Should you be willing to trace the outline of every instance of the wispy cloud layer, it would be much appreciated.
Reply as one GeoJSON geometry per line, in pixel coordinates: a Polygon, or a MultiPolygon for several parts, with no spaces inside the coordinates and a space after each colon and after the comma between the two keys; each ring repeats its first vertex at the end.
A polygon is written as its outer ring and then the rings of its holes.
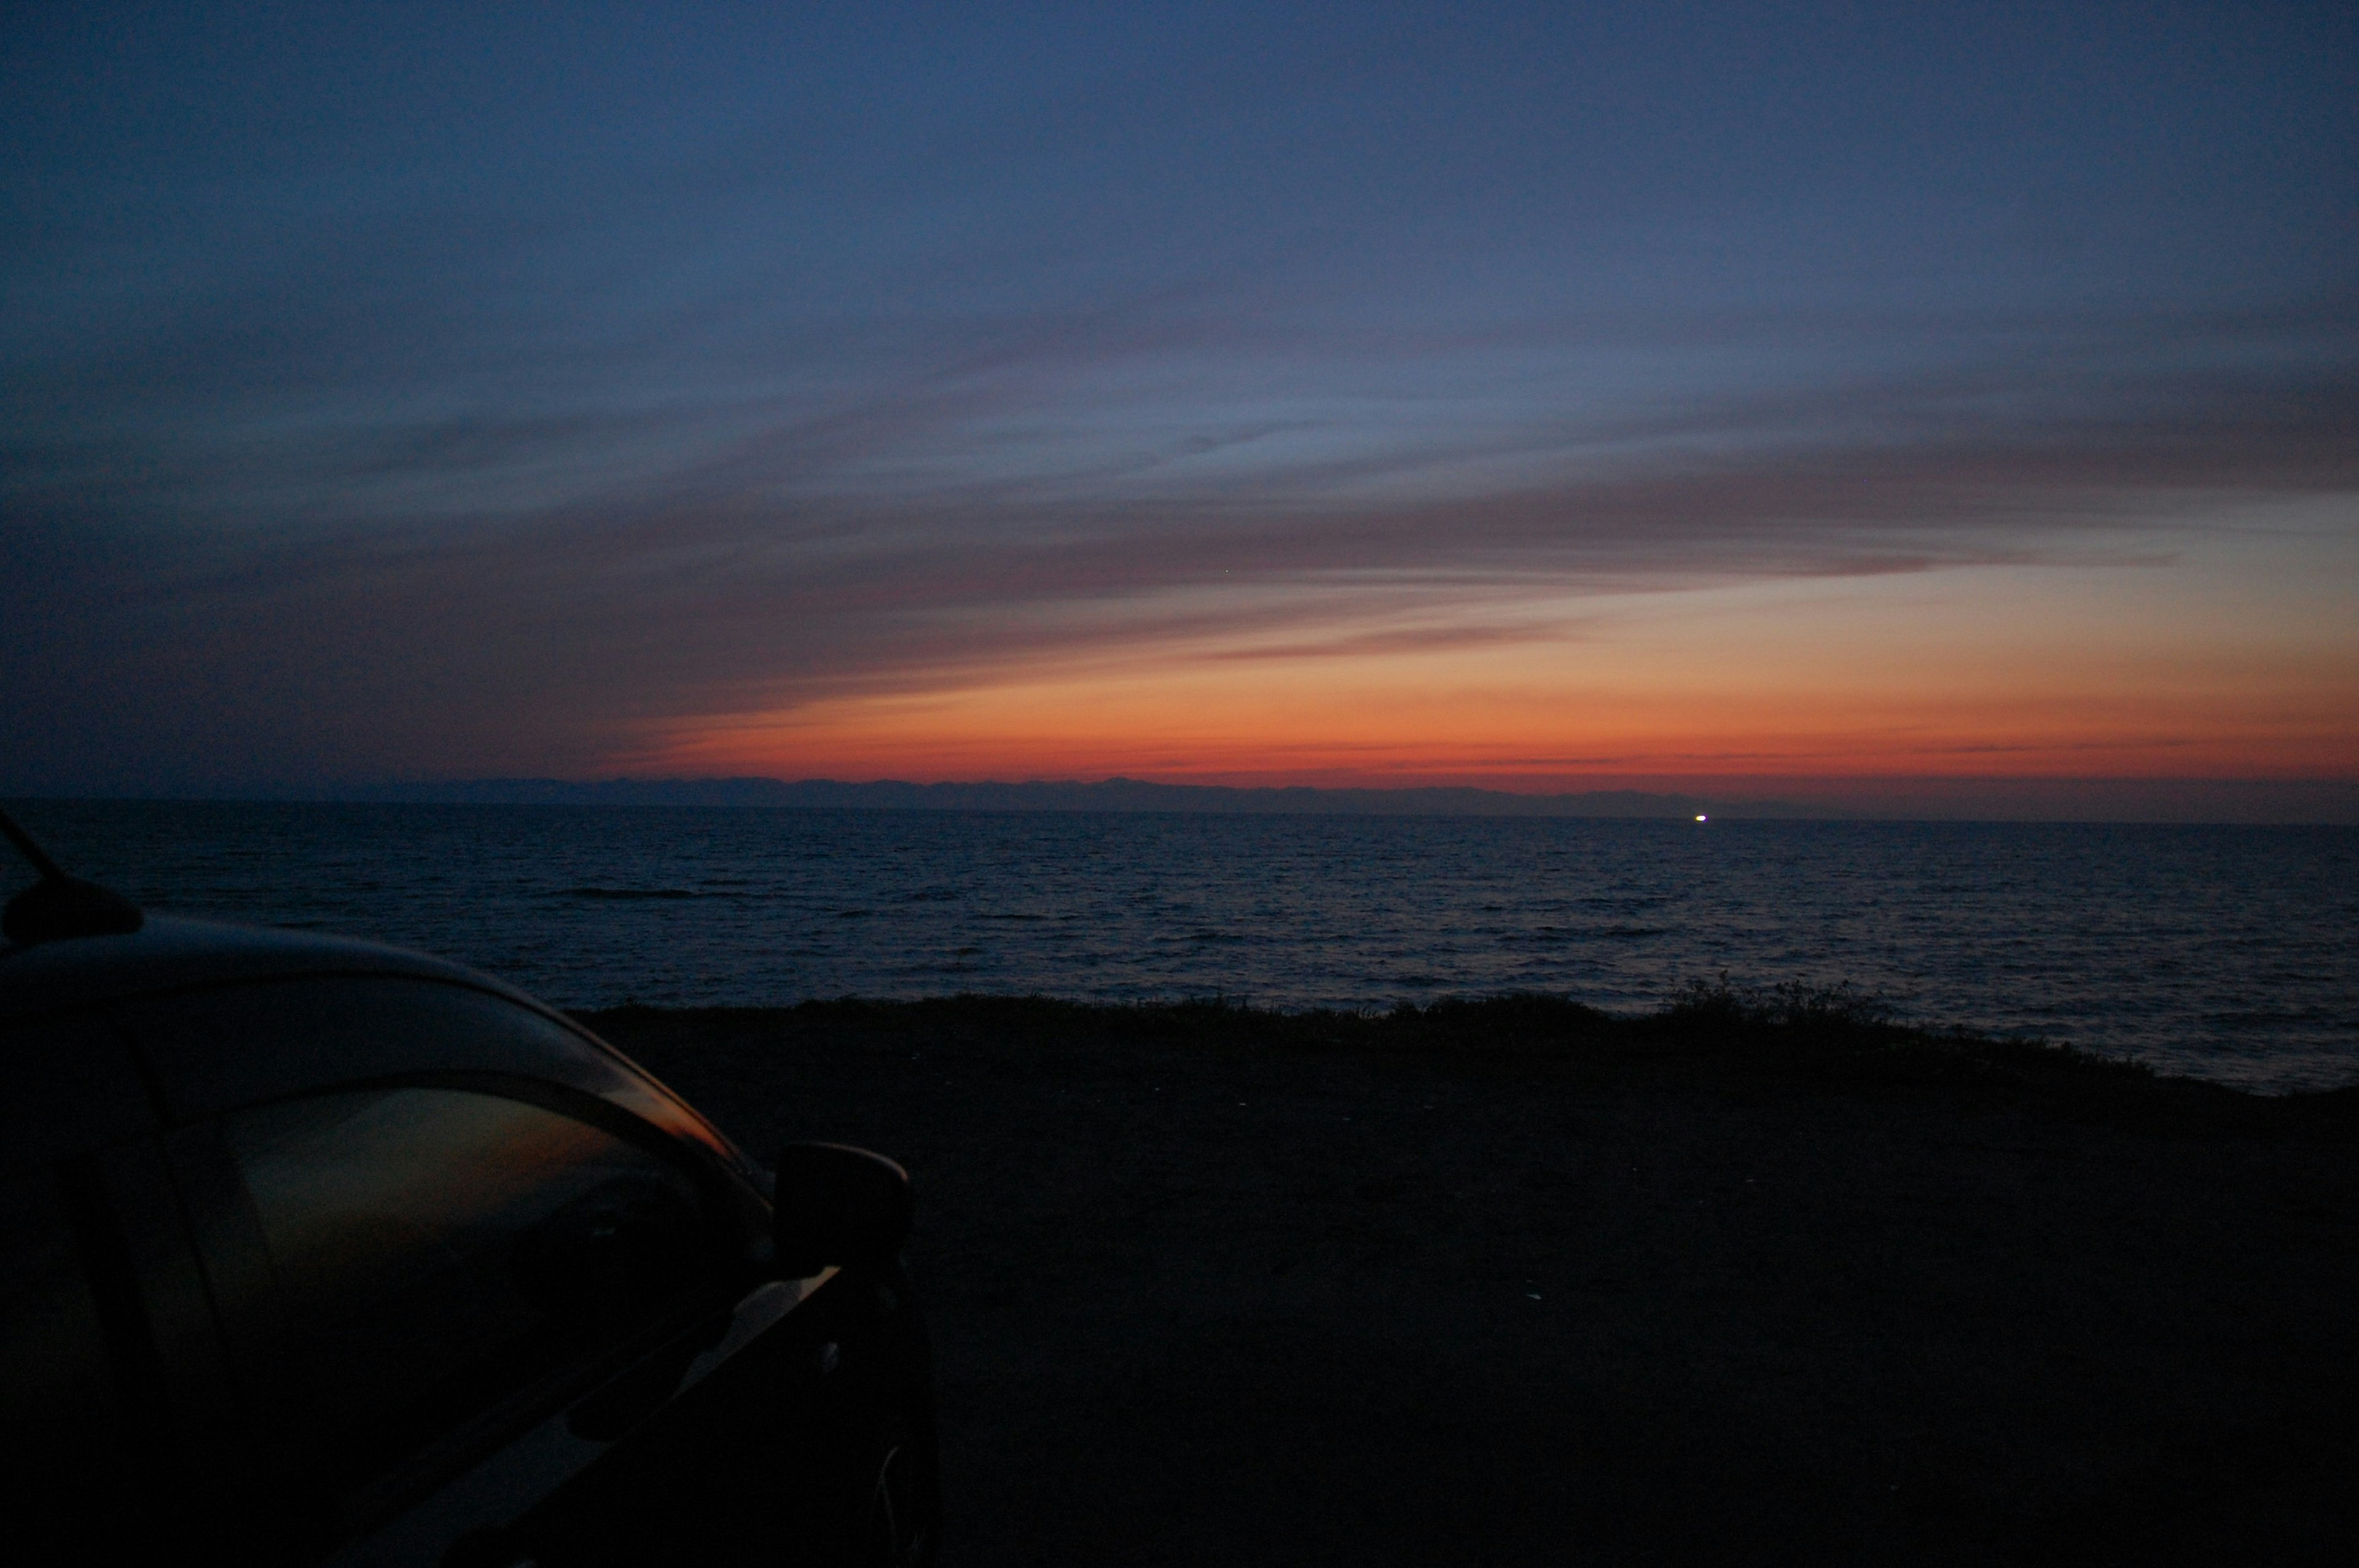
{"type": "MultiPolygon", "coordinates": [[[[1093,57],[1051,55],[999,81],[939,61],[900,65],[883,34],[821,40],[901,108],[889,114],[799,75],[806,98],[760,93],[720,43],[669,55],[674,90],[601,56],[641,135],[622,137],[579,100],[540,105],[582,141],[526,129],[483,89],[409,146],[369,120],[391,88],[366,76],[350,110],[281,88],[295,118],[357,139],[324,163],[287,129],[222,124],[184,138],[129,114],[111,155],[12,124],[24,157],[4,190],[29,242],[0,275],[12,304],[0,334],[0,650],[12,788],[602,768],[679,725],[1135,658],[1240,669],[1578,640],[1583,603],[1736,582],[2171,560],[2230,505],[2266,497],[2359,497],[2359,311],[2352,226],[2288,141],[2352,119],[2327,91],[2343,38],[2288,80],[2283,54],[2205,57],[2203,38],[2168,39],[2169,70],[2276,82],[2268,135],[2195,105],[2157,128],[2129,112],[2138,59],[2082,55],[2045,101],[2071,125],[2049,145],[2009,141],[1984,83],[1941,78],[1996,170],[1962,164],[1904,103],[1864,164],[1836,155],[1863,126],[1815,98],[1768,149],[1743,143],[1765,84],[1741,73],[1675,101],[1722,121],[1701,143],[1669,107],[1615,124],[1667,56],[1625,50],[1632,77],[1536,74],[1516,49],[1480,47],[1428,81],[1408,42],[1362,63],[1247,69],[1213,51],[1161,70],[1162,23],[1093,57]],[[2105,177],[2104,147],[2146,159],[2135,179],[2105,177]],[[1462,124],[1447,106],[1471,81],[1486,106],[1462,124]],[[451,126],[473,116],[495,133],[475,151],[451,126]]],[[[14,67],[38,109],[98,43],[63,37],[14,67]]],[[[121,67],[166,86],[204,69],[151,57],[121,67]]],[[[1304,36],[1277,27],[1271,60],[1310,60],[1304,36]]]]}

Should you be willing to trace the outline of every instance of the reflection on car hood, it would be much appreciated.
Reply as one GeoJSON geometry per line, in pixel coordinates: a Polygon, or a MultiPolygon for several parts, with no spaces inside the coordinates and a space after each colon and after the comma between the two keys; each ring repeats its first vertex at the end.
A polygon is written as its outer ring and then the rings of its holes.
{"type": "Polygon", "coordinates": [[[408,975],[466,983],[534,1005],[523,993],[466,968],[409,950],[350,938],[153,914],[137,933],[0,946],[0,1019],[20,1018],[199,986],[287,976],[342,973],[408,975]]]}

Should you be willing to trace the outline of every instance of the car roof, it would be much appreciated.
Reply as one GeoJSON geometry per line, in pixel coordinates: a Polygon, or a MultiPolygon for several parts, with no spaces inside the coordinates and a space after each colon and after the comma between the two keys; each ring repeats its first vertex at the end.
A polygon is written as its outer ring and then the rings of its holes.
{"type": "Polygon", "coordinates": [[[196,987],[310,975],[353,974],[412,977],[460,983],[499,994],[542,1011],[542,1005],[508,986],[459,965],[403,948],[349,938],[150,914],[140,930],[127,935],[74,937],[23,946],[0,946],[0,1022],[16,1021],[196,987]]]}

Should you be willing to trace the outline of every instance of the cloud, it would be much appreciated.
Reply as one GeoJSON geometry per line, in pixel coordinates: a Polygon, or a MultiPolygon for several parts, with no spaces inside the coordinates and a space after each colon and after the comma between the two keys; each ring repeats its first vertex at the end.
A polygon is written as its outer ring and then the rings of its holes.
{"type": "MultiPolygon", "coordinates": [[[[2201,508],[2225,496],[2359,492],[2359,299],[2335,294],[2273,308],[1950,308],[1611,302],[1587,313],[1486,297],[1362,310],[1351,283],[1321,284],[1316,247],[1273,273],[1253,249],[1034,296],[992,284],[842,309],[791,296],[792,276],[731,250],[703,280],[658,244],[584,252],[582,236],[621,212],[644,227],[680,211],[637,186],[569,215],[455,197],[430,216],[361,217],[108,312],[18,327],[0,362],[0,495],[7,532],[0,598],[1,711],[26,783],[587,768],[663,720],[978,679],[1017,664],[1147,655],[1231,663],[1432,651],[1567,633],[1519,605],[1758,579],[2157,558],[2201,508]]],[[[708,216],[745,195],[724,179],[673,197],[708,216]]]]}

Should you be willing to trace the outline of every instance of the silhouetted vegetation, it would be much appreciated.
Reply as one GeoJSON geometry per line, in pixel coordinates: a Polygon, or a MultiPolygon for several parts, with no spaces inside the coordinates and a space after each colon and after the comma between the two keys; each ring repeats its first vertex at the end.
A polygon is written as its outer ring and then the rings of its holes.
{"type": "Polygon", "coordinates": [[[1538,1067],[1575,1077],[1672,1076],[1738,1085],[1765,1076],[1857,1087],[1921,1086],[1976,1094],[2030,1095],[2092,1113],[2112,1111],[2257,1126],[2292,1122],[2359,1128],[2359,1091],[2263,1098],[2207,1082],[2157,1075],[2145,1064],[2096,1054],[2061,1043],[1921,1028],[1897,1021],[1888,1002],[1850,985],[1746,988],[1723,979],[1692,984],[1666,1007],[1642,1014],[1614,1014],[1555,994],[1523,993],[1399,1005],[1388,1011],[1272,1011],[1222,998],[1129,1004],[1086,1004],[1036,996],[961,995],[906,1001],[855,999],[808,1001],[789,1009],[658,1009],[634,1005],[586,1016],[595,1028],[615,1023],[626,1033],[772,1030],[786,1037],[896,1049],[933,1041],[1018,1041],[1056,1048],[1119,1052],[1127,1044],[1177,1044],[1212,1052],[1335,1052],[1430,1055],[1538,1067]]]}

